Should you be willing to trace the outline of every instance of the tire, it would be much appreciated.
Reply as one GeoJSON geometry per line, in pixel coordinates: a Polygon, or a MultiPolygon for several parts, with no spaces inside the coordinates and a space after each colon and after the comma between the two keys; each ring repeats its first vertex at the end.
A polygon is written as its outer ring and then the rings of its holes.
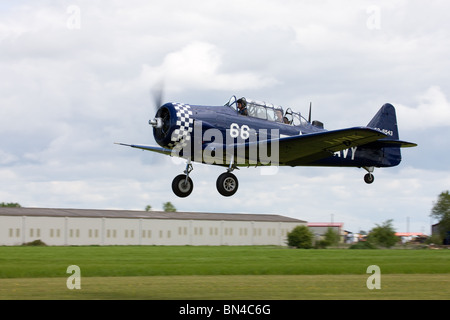
{"type": "Polygon", "coordinates": [[[231,173],[225,172],[218,177],[216,184],[217,189],[219,193],[223,196],[227,197],[231,196],[235,194],[238,188],[238,181],[237,177],[233,174],[231,173]]]}
{"type": "Polygon", "coordinates": [[[374,181],[374,175],[370,173],[367,173],[364,177],[364,181],[368,184],[372,184],[374,181]]]}
{"type": "Polygon", "coordinates": [[[193,183],[192,178],[188,177],[186,182],[186,175],[182,174],[176,176],[173,181],[172,184],[172,189],[175,194],[176,195],[183,198],[189,196],[191,193],[193,189],[193,183]]]}

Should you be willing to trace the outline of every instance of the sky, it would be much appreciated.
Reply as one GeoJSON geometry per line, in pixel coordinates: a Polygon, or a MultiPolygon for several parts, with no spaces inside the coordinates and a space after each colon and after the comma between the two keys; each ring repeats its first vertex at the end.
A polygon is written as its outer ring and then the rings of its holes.
{"type": "Polygon", "coordinates": [[[449,1],[386,1],[274,1],[270,0],[184,1],[172,0],[156,1],[34,1],[0,2],[0,202],[17,202],[26,207],[111,209],[143,210],[148,205],[159,211],[168,200],[180,211],[277,214],[313,222],[344,222],[344,229],[354,232],[367,231],[391,218],[396,231],[430,233],[430,211],[439,194],[450,188],[450,39],[449,1]],[[239,190],[232,198],[221,197],[214,184],[224,168],[195,164],[191,176],[195,188],[188,198],[176,198],[171,189],[172,179],[184,170],[185,163],[166,156],[115,145],[114,142],[156,145],[148,121],[154,117],[156,107],[152,91],[162,80],[164,84],[164,100],[199,105],[223,105],[233,95],[266,101],[308,114],[309,102],[313,104],[312,118],[323,122],[328,130],[366,125],[385,102],[392,103],[396,108],[401,139],[417,143],[419,147],[402,149],[403,162],[396,168],[375,169],[375,182],[369,186],[363,182],[364,170],[356,168],[337,168],[281,167],[270,175],[258,168],[244,168],[234,171],[239,180],[239,190]]]}

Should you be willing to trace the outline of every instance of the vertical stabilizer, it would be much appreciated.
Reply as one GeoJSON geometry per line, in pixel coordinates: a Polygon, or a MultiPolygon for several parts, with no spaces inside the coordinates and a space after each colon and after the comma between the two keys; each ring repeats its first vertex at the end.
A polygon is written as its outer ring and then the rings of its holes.
{"type": "Polygon", "coordinates": [[[399,141],[399,135],[397,123],[396,112],[394,106],[386,102],[380,109],[367,126],[380,131],[388,136],[384,139],[379,140],[379,142],[384,141],[391,143],[380,148],[382,152],[382,156],[380,166],[394,166],[398,165],[401,161],[401,157],[400,144],[391,142],[399,141]]]}
{"type": "Polygon", "coordinates": [[[396,112],[394,106],[388,103],[387,103],[382,106],[378,112],[369,123],[367,126],[368,127],[378,130],[384,133],[388,136],[387,139],[392,140],[399,140],[399,135],[397,123],[396,112]]]}

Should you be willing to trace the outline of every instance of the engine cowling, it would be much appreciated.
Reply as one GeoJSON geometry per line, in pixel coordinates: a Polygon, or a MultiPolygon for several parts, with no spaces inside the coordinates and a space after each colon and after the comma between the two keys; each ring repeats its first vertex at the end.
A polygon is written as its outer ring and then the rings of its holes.
{"type": "Polygon", "coordinates": [[[192,109],[189,105],[177,103],[167,103],[159,108],[155,116],[155,120],[149,122],[153,127],[153,132],[155,140],[159,145],[165,148],[171,149],[177,146],[185,147],[191,140],[191,133],[193,130],[193,124],[194,122],[192,109]]]}

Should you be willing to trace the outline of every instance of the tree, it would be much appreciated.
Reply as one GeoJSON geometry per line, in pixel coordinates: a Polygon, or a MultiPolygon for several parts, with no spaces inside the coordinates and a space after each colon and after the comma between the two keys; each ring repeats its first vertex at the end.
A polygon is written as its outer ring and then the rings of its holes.
{"type": "Polygon", "coordinates": [[[148,205],[145,207],[145,211],[149,212],[150,211],[152,210],[152,206],[150,205],[148,205]]]}
{"type": "Polygon", "coordinates": [[[293,229],[292,231],[287,234],[288,245],[294,247],[299,248],[303,248],[307,249],[312,247],[313,238],[313,234],[309,229],[309,228],[303,225],[302,226],[298,226],[293,229]]]}
{"type": "Polygon", "coordinates": [[[325,244],[328,246],[333,245],[335,245],[339,243],[340,236],[339,236],[338,232],[334,231],[333,228],[329,227],[327,230],[327,231],[324,236],[325,240],[325,244]]]}
{"type": "Polygon", "coordinates": [[[438,196],[438,200],[434,204],[430,216],[438,220],[439,220],[439,234],[443,240],[446,238],[446,234],[450,229],[450,196],[449,191],[445,191],[438,196]]]}
{"type": "Polygon", "coordinates": [[[170,202],[167,202],[163,203],[163,208],[165,212],[175,212],[177,211],[173,204],[170,202]]]}
{"type": "Polygon", "coordinates": [[[9,203],[1,202],[0,205],[0,207],[14,207],[21,208],[21,205],[18,203],[9,203]]]}
{"type": "Polygon", "coordinates": [[[398,239],[395,235],[395,231],[392,225],[392,219],[386,221],[380,225],[377,224],[376,227],[371,230],[366,240],[373,244],[388,248],[391,247],[397,243],[398,239]]]}

